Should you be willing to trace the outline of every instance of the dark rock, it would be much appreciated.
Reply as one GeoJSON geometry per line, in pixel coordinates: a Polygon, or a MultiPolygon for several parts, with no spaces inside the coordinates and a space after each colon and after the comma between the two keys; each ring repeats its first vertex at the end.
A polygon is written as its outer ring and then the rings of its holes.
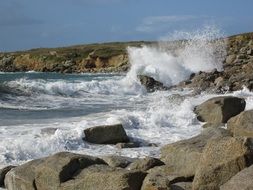
{"type": "Polygon", "coordinates": [[[88,142],[99,144],[114,144],[122,142],[128,142],[129,140],[128,136],[127,136],[125,131],[122,125],[120,124],[118,124],[116,125],[98,126],[90,128],[84,130],[85,136],[85,140],[88,142]]]}
{"type": "Polygon", "coordinates": [[[253,166],[251,166],[241,171],[234,176],[226,183],[220,187],[220,190],[249,190],[253,189],[253,166]]]}
{"type": "Polygon", "coordinates": [[[145,157],[147,158],[139,159],[130,164],[127,168],[127,169],[132,170],[137,170],[146,171],[154,167],[164,165],[164,163],[160,160],[156,158],[149,157],[145,157]]]}
{"type": "Polygon", "coordinates": [[[4,187],[4,180],[6,175],[11,169],[17,167],[15,166],[8,166],[6,167],[5,167],[1,169],[0,170],[0,187],[4,187]]]}
{"type": "Polygon", "coordinates": [[[233,117],[228,121],[227,126],[228,130],[229,130],[234,134],[232,135],[236,136],[253,137],[253,110],[250,110],[242,112],[240,114],[234,117],[233,117]]]}
{"type": "Polygon", "coordinates": [[[170,185],[170,190],[192,190],[192,182],[180,182],[170,185]]]}
{"type": "Polygon", "coordinates": [[[142,85],[145,86],[148,92],[153,92],[157,90],[165,90],[168,88],[166,87],[160,82],[155,80],[154,78],[143,75],[138,75],[138,77],[142,85]]]}
{"type": "Polygon", "coordinates": [[[194,176],[195,174],[196,168],[198,167],[200,158],[205,147],[208,141],[208,140],[222,137],[231,136],[231,135],[227,130],[220,128],[207,128],[199,135],[189,139],[180,141],[170,144],[164,146],[161,150],[161,160],[169,167],[174,171],[183,176],[194,176]]]}
{"type": "Polygon", "coordinates": [[[122,189],[131,190],[139,190],[141,187],[144,178],[145,178],[146,174],[145,172],[137,171],[131,171],[119,168],[114,168],[104,165],[94,165],[84,169],[77,174],[73,179],[66,182],[62,184],[60,190],[68,190],[72,189],[79,190],[77,189],[83,190],[81,189],[90,190],[124,190],[122,189]]]}
{"type": "Polygon", "coordinates": [[[193,190],[204,190],[219,189],[220,186],[225,183],[233,176],[240,171],[246,167],[252,164],[253,158],[253,153],[251,148],[252,146],[252,139],[238,139],[231,137],[224,137],[222,138],[209,140],[204,150],[196,170],[196,173],[193,182],[193,190]]]}
{"type": "Polygon", "coordinates": [[[232,117],[238,114],[244,110],[245,109],[246,103],[244,99],[230,96],[221,96],[223,97],[218,97],[212,98],[206,101],[198,106],[195,107],[194,111],[197,115],[198,120],[203,121],[201,122],[218,123],[225,123],[232,117]]]}
{"type": "Polygon", "coordinates": [[[136,160],[136,158],[123,157],[121,156],[109,155],[111,156],[105,156],[101,158],[110,166],[113,167],[119,167],[124,168],[128,166],[130,164],[136,160]]]}

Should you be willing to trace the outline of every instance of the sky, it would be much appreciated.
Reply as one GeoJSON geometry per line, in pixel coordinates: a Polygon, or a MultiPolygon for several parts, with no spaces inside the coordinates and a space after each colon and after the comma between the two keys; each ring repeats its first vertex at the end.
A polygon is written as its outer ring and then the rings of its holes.
{"type": "Polygon", "coordinates": [[[253,0],[0,0],[0,51],[13,51],[44,47],[57,47],[81,44],[120,41],[151,40],[157,40],[164,36],[168,36],[176,31],[189,31],[198,29],[206,25],[214,25],[223,31],[225,35],[229,35],[247,32],[253,32],[253,0]]]}

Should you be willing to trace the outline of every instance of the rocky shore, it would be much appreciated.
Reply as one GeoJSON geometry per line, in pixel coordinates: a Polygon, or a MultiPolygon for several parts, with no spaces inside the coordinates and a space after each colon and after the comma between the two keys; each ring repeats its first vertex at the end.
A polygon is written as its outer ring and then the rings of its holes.
{"type": "MultiPolygon", "coordinates": [[[[219,96],[210,99],[195,107],[193,111],[199,121],[203,122],[203,131],[197,136],[161,147],[161,153],[159,158],[148,157],[142,158],[131,158],[113,155],[97,157],[66,152],[62,152],[43,158],[33,160],[18,166],[8,166],[0,170],[0,187],[4,187],[10,190],[109,190],[222,190],[238,189],[243,190],[253,189],[252,177],[253,173],[253,110],[245,110],[246,104],[244,98],[228,96],[219,96]]],[[[0,71],[26,71],[30,70],[39,71],[72,73],[73,72],[105,72],[126,71],[129,65],[125,47],[130,45],[139,46],[144,42],[134,42],[121,44],[102,44],[99,49],[96,45],[74,47],[70,50],[66,48],[50,50],[46,49],[32,50],[28,52],[4,53],[0,54],[0,71]]],[[[198,93],[205,91],[220,93],[242,89],[245,85],[251,91],[253,88],[253,33],[228,37],[227,57],[224,61],[224,71],[215,70],[209,73],[201,72],[192,74],[190,79],[180,83],[176,88],[192,88],[198,93]]],[[[132,142],[121,124],[105,126],[95,126],[84,130],[84,141],[96,144],[113,144],[119,148],[131,148],[141,146],[136,142],[132,142]]],[[[138,76],[141,82],[149,92],[168,89],[159,82],[145,76],[138,76]]]]}

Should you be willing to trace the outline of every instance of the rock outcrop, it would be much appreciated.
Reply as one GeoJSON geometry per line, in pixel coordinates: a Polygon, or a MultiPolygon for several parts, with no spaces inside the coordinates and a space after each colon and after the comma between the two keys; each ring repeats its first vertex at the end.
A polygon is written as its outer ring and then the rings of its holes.
{"type": "Polygon", "coordinates": [[[84,130],[85,137],[85,141],[92,143],[99,144],[115,144],[123,142],[128,142],[129,140],[129,139],[122,125],[120,124],[116,124],[118,125],[112,125],[98,126],[90,128],[84,130]]]}
{"type": "Polygon", "coordinates": [[[197,115],[197,119],[203,122],[216,123],[225,123],[232,117],[238,114],[243,111],[244,111],[246,104],[245,100],[244,99],[230,96],[221,96],[223,97],[218,97],[212,98],[199,105],[195,107],[194,111],[197,115]]]}
{"type": "Polygon", "coordinates": [[[7,173],[12,169],[16,167],[17,166],[7,166],[1,169],[0,170],[0,187],[4,187],[4,180],[7,173]]]}
{"type": "Polygon", "coordinates": [[[138,77],[140,81],[141,84],[145,87],[148,92],[153,92],[159,90],[165,90],[169,89],[167,87],[163,85],[164,84],[160,82],[151,77],[143,75],[138,75],[138,77]]]}

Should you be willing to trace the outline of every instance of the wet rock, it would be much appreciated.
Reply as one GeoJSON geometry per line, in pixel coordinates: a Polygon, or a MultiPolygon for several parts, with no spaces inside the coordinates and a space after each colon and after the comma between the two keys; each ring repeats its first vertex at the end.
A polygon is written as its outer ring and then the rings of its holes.
{"type": "Polygon", "coordinates": [[[98,126],[90,128],[84,130],[85,138],[86,141],[91,143],[100,144],[114,144],[124,142],[128,142],[129,140],[129,139],[122,125],[120,124],[116,124],[118,125],[112,125],[98,126]]]}
{"type": "Polygon", "coordinates": [[[244,99],[230,96],[221,96],[223,97],[218,97],[212,98],[199,105],[195,107],[194,111],[197,115],[197,119],[203,122],[216,123],[225,123],[232,117],[238,114],[244,110],[246,105],[246,103],[244,99]]]}
{"type": "Polygon", "coordinates": [[[189,139],[180,141],[170,144],[164,146],[161,150],[161,160],[169,167],[174,171],[175,171],[179,174],[185,176],[191,176],[195,175],[195,173],[196,169],[199,164],[199,161],[203,151],[209,139],[214,139],[222,137],[231,136],[231,135],[227,130],[220,128],[207,128],[199,135],[189,139]]]}
{"type": "Polygon", "coordinates": [[[242,112],[240,114],[234,117],[233,117],[228,121],[227,126],[228,130],[229,130],[234,134],[232,135],[236,136],[253,137],[253,110],[250,110],[242,112]]]}
{"type": "Polygon", "coordinates": [[[126,143],[118,143],[116,144],[116,148],[122,149],[125,148],[136,148],[140,147],[140,143],[136,142],[130,142],[126,143]]]}
{"type": "Polygon", "coordinates": [[[246,168],[238,173],[229,180],[228,182],[221,186],[220,190],[249,190],[253,189],[253,166],[249,166],[251,167],[246,168]]]}
{"type": "Polygon", "coordinates": [[[22,165],[15,168],[8,172],[5,178],[5,185],[7,189],[29,190],[44,189],[52,190],[54,189],[58,189],[62,183],[71,179],[75,176],[78,171],[84,168],[94,164],[105,164],[105,162],[101,159],[89,156],[71,153],[66,152],[62,152],[42,159],[34,160],[22,165]]]}
{"type": "Polygon", "coordinates": [[[253,158],[252,149],[251,151],[252,143],[252,139],[239,139],[231,137],[222,137],[224,138],[210,140],[206,146],[200,159],[197,167],[195,176],[193,182],[193,190],[218,190],[221,185],[227,182],[230,178],[243,169],[248,166],[252,164],[253,158]]]}
{"type": "Polygon", "coordinates": [[[131,171],[119,168],[114,168],[104,165],[94,165],[84,169],[79,173],[72,179],[62,184],[60,190],[80,189],[91,190],[121,190],[125,189],[134,190],[139,190],[141,187],[144,178],[145,178],[146,174],[145,172],[137,171],[131,171]]]}
{"type": "Polygon", "coordinates": [[[127,168],[130,170],[137,170],[146,171],[154,167],[164,165],[164,163],[160,160],[156,158],[149,157],[145,157],[147,158],[139,159],[130,164],[127,168]]]}
{"type": "Polygon", "coordinates": [[[224,124],[222,123],[207,123],[203,125],[202,128],[219,128],[224,127],[224,124]]]}
{"type": "Polygon", "coordinates": [[[15,166],[8,166],[6,167],[5,167],[1,169],[0,170],[0,187],[4,187],[4,180],[6,175],[11,169],[17,167],[15,166]]]}
{"type": "Polygon", "coordinates": [[[192,182],[181,182],[177,183],[170,185],[170,190],[192,190],[192,182]]]}
{"type": "Polygon", "coordinates": [[[168,88],[166,87],[160,82],[155,80],[154,78],[143,75],[138,75],[138,77],[142,85],[145,86],[148,92],[153,92],[157,90],[165,90],[168,88]]]}
{"type": "Polygon", "coordinates": [[[110,166],[113,167],[119,167],[124,168],[128,166],[130,164],[136,160],[135,158],[123,157],[121,156],[112,155],[108,156],[105,156],[101,158],[110,166]]]}

